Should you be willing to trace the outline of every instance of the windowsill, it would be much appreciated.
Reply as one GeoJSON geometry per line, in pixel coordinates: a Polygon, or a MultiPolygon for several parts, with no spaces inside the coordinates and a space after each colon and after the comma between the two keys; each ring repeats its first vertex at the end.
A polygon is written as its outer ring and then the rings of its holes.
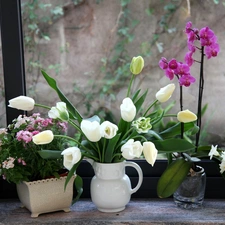
{"type": "Polygon", "coordinates": [[[103,213],[98,211],[92,202],[88,199],[82,199],[71,207],[71,212],[67,213],[61,211],[59,212],[45,214],[41,214],[38,218],[31,218],[28,210],[20,207],[20,202],[17,200],[2,200],[0,202],[0,224],[14,225],[15,224],[64,224],[99,224],[152,224],[225,224],[225,200],[211,199],[206,199],[201,209],[189,210],[180,209],[175,206],[172,199],[132,199],[126,207],[124,211],[117,213],[103,213]]]}

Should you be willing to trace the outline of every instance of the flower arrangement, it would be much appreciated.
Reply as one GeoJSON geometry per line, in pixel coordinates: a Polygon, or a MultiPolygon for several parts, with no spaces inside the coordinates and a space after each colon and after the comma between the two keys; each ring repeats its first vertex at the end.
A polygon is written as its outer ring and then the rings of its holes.
{"type": "MultiPolygon", "coordinates": [[[[193,28],[191,22],[187,22],[185,29],[187,40],[188,51],[184,58],[184,62],[180,62],[173,58],[170,61],[163,57],[159,60],[159,66],[170,80],[177,79],[180,86],[180,112],[177,114],[177,118],[180,122],[180,135],[177,137],[181,139],[186,139],[191,142],[194,142],[187,136],[185,126],[196,120],[196,127],[194,124],[194,130],[191,134],[196,134],[195,141],[195,148],[187,152],[179,151],[168,152],[168,159],[169,165],[161,177],[158,183],[157,192],[160,197],[168,197],[173,194],[186,177],[190,170],[197,172],[196,162],[200,161],[200,159],[195,157],[207,157],[210,146],[200,146],[199,143],[201,131],[201,119],[203,114],[206,109],[202,104],[204,85],[204,58],[209,59],[213,57],[216,57],[220,50],[216,35],[214,33],[209,27],[204,27],[200,29],[193,28]],[[191,75],[191,67],[195,63],[200,63],[200,69],[198,95],[197,116],[189,110],[183,110],[183,87],[188,87],[194,84],[197,79],[191,75]],[[200,60],[193,59],[198,50],[200,53],[200,60]]],[[[212,150],[210,154],[213,154],[214,150],[214,146],[212,146],[212,150]]]]}
{"type": "Polygon", "coordinates": [[[51,143],[41,146],[34,144],[33,139],[35,135],[42,132],[45,134],[50,130],[57,134],[65,134],[67,129],[67,123],[57,120],[50,118],[42,118],[39,113],[35,113],[30,116],[22,115],[12,121],[12,124],[9,124],[7,128],[0,129],[0,174],[3,178],[9,182],[15,183],[19,183],[22,181],[30,181],[42,179],[51,176],[59,177],[59,173],[63,168],[62,160],[60,158],[54,159],[45,159],[41,157],[40,152],[42,148],[52,150],[56,150],[60,153],[65,147],[65,141],[61,139],[55,138],[51,143]]]}
{"type": "MultiPolygon", "coordinates": [[[[33,138],[33,142],[38,145],[42,145],[47,143],[51,143],[54,138],[65,138],[74,143],[74,146],[66,149],[61,152],[63,159],[63,164],[69,171],[67,178],[66,184],[75,172],[80,163],[84,158],[93,160],[97,162],[106,163],[114,163],[137,158],[145,158],[147,162],[153,166],[157,157],[158,152],[169,148],[176,149],[178,146],[174,146],[173,139],[163,139],[162,137],[167,137],[168,133],[166,131],[161,138],[153,128],[162,120],[165,111],[156,106],[161,102],[165,102],[169,100],[175,88],[175,84],[169,84],[161,89],[156,93],[155,100],[145,109],[142,108],[147,95],[147,90],[143,93],[139,90],[132,94],[131,89],[135,77],[140,74],[144,66],[144,61],[142,56],[133,57],[130,66],[130,70],[132,74],[126,96],[118,109],[120,109],[121,118],[117,125],[109,121],[104,121],[95,115],[90,118],[83,118],[79,112],[66,97],[59,88],[55,80],[42,70],[42,74],[51,88],[55,90],[62,102],[58,102],[55,107],[50,107],[35,103],[32,98],[24,96],[20,96],[10,100],[10,107],[25,110],[31,110],[36,106],[43,107],[49,109],[48,116],[53,119],[58,119],[71,125],[76,129],[77,133],[76,138],[65,135],[59,135],[50,130],[36,134],[33,138]]],[[[77,200],[82,192],[82,178],[77,175],[75,181],[75,185],[78,192],[77,200]]],[[[180,140],[179,145],[179,149],[186,151],[194,146],[185,140],[180,140]]],[[[55,151],[46,151],[42,146],[41,154],[44,158],[55,156],[55,151]]],[[[176,133],[178,129],[174,129],[176,133]]]]}

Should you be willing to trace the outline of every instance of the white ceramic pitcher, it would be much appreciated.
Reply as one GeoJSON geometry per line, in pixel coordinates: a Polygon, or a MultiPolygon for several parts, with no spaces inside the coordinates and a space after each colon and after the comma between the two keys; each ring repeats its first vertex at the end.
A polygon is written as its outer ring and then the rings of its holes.
{"type": "Polygon", "coordinates": [[[124,210],[126,205],[130,200],[131,194],[135,193],[140,187],[142,183],[143,179],[143,174],[141,168],[137,164],[133,162],[129,162],[125,161],[117,163],[99,163],[92,161],[88,160],[92,165],[96,175],[92,178],[91,185],[91,198],[94,204],[95,204],[99,211],[106,212],[118,212],[124,210]],[[139,178],[136,187],[134,188],[131,187],[131,183],[129,177],[125,173],[125,167],[129,166],[137,170],[139,178]]]}

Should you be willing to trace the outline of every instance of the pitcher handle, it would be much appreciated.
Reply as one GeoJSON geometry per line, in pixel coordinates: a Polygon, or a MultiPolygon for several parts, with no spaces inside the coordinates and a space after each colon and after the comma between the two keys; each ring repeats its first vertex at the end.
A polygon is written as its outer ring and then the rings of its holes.
{"type": "Polygon", "coordinates": [[[131,194],[135,193],[140,187],[142,183],[143,179],[143,174],[142,170],[139,165],[134,162],[129,162],[131,161],[127,162],[126,160],[125,165],[125,167],[128,166],[135,168],[137,170],[139,179],[138,178],[138,182],[135,188],[131,189],[131,194]]]}

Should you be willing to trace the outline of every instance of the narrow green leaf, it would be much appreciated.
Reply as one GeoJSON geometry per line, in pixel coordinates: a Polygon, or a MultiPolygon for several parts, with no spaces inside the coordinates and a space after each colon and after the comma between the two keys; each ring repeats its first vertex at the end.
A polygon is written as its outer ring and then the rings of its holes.
{"type": "Polygon", "coordinates": [[[79,199],[83,192],[83,182],[82,178],[78,175],[77,174],[74,182],[74,184],[77,192],[77,196],[73,199],[72,204],[76,203],[79,199]]]}
{"type": "Polygon", "coordinates": [[[136,111],[138,112],[143,104],[147,95],[148,90],[147,89],[144,93],[144,94],[141,95],[134,103],[134,104],[136,107],[136,111]]]}
{"type": "Polygon", "coordinates": [[[46,71],[41,70],[43,76],[46,80],[50,87],[52,87],[57,93],[59,97],[62,101],[66,103],[68,111],[70,112],[70,117],[72,113],[72,116],[75,118],[73,119],[77,119],[79,123],[81,122],[83,118],[82,117],[78,111],[67,98],[62,92],[59,88],[56,81],[45,72],[46,71]]]}
{"type": "Polygon", "coordinates": [[[57,150],[42,150],[38,151],[39,155],[44,159],[56,159],[61,157],[61,151],[57,150]]]}

